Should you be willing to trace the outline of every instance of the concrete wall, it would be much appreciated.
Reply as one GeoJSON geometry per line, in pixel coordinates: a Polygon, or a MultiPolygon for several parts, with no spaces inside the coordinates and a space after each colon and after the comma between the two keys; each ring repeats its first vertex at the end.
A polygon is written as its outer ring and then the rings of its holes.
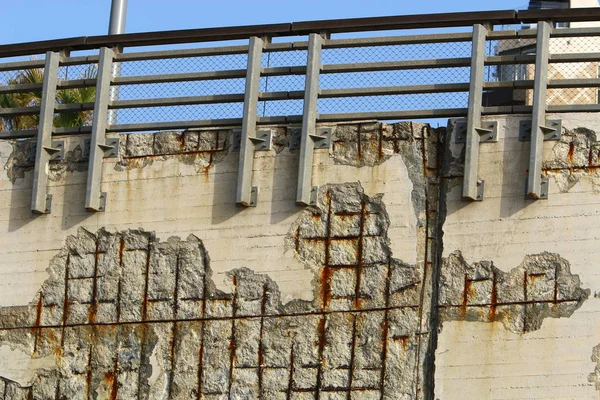
{"type": "Polygon", "coordinates": [[[461,201],[464,144],[455,143],[453,127],[435,130],[419,123],[355,123],[334,125],[334,142],[329,150],[316,150],[312,182],[319,187],[317,203],[309,208],[295,205],[298,153],[292,142],[297,126],[272,126],[274,149],[255,154],[253,184],[260,187],[258,207],[244,208],[235,206],[238,154],[234,149],[231,129],[121,135],[121,157],[104,161],[103,188],[109,194],[105,213],[91,213],[83,210],[87,162],[82,153],[83,137],[69,138],[67,158],[50,166],[53,213],[36,217],[29,212],[32,181],[31,142],[0,142],[0,197],[0,399],[200,398],[205,399],[587,399],[600,398],[600,347],[597,260],[600,148],[595,139],[600,119],[585,114],[552,116],[564,120],[562,139],[545,143],[544,174],[550,177],[549,200],[525,200],[529,143],[519,141],[518,124],[528,116],[499,117],[499,142],[481,144],[479,176],[486,181],[484,202],[461,201]]]}
{"type": "MultiPolygon", "coordinates": [[[[598,198],[598,147],[595,133],[600,126],[596,115],[552,115],[563,120],[563,135],[560,142],[544,142],[544,174],[550,178],[549,200],[529,200],[524,197],[528,169],[529,143],[519,141],[519,121],[528,116],[499,117],[499,142],[481,145],[479,175],[485,182],[485,201],[465,204],[460,198],[461,178],[452,174],[460,171],[462,144],[449,144],[448,168],[445,172],[446,214],[444,229],[442,281],[449,275],[456,277],[455,288],[465,296],[460,311],[453,314],[441,311],[442,322],[436,354],[436,397],[442,399],[470,399],[483,398],[506,399],[600,399],[596,387],[596,363],[592,360],[593,350],[600,342],[600,304],[595,296],[600,289],[598,266],[599,229],[597,220],[600,210],[598,198]],[[494,278],[498,283],[494,293],[494,278]],[[464,276],[465,284],[458,283],[464,276]]],[[[441,298],[440,306],[448,302],[441,298]]],[[[439,291],[447,291],[442,284],[439,291]]]]}
{"type": "Polygon", "coordinates": [[[425,125],[364,123],[335,126],[332,150],[316,150],[313,183],[320,187],[316,206],[307,208],[295,205],[298,151],[290,148],[290,138],[299,127],[274,127],[274,150],[256,154],[253,185],[260,186],[258,207],[242,208],[235,205],[238,153],[232,150],[232,131],[212,130],[121,136],[121,157],[104,162],[103,188],[108,194],[106,212],[92,213],[83,210],[87,162],[82,155],[82,138],[69,139],[66,161],[51,164],[52,214],[35,216],[29,211],[32,181],[30,142],[0,142],[0,157],[5,170],[0,181],[0,372],[0,398],[129,398],[280,399],[344,398],[411,399],[423,396],[428,375],[422,366],[429,362],[430,283],[432,248],[427,230],[433,214],[427,214],[428,191],[434,200],[437,190],[428,188],[429,174],[434,178],[437,135],[425,125]]]}

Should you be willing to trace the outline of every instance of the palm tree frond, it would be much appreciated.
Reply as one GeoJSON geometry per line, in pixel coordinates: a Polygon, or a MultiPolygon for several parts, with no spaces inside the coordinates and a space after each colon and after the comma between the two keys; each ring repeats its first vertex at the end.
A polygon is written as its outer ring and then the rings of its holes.
{"type": "MultiPolygon", "coordinates": [[[[56,100],[57,104],[72,104],[89,103],[94,102],[96,93],[96,87],[84,87],[80,88],[66,89],[57,91],[56,100]]],[[[42,95],[41,91],[35,92],[0,94],[0,108],[11,108],[35,106],[40,104],[42,95]]],[[[76,127],[90,124],[92,119],[93,111],[76,111],[76,112],[57,113],[53,121],[55,127],[76,127]]],[[[0,118],[0,129],[10,131],[35,128],[38,124],[39,119],[39,115],[20,115],[22,116],[0,118]]],[[[22,71],[14,78],[8,80],[6,84],[13,85],[39,83],[43,82],[44,76],[43,68],[33,68],[22,71]]],[[[97,66],[93,64],[86,68],[78,79],[95,79],[97,75],[97,66]]]]}

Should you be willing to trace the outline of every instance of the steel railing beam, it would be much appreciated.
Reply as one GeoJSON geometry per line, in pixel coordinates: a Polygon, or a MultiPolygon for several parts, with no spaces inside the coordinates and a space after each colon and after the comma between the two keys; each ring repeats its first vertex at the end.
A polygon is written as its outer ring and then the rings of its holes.
{"type": "Polygon", "coordinates": [[[482,105],[484,81],[485,59],[486,42],[487,28],[480,24],[475,24],[473,30],[472,57],[468,106],[464,169],[462,197],[466,199],[481,201],[483,197],[484,181],[478,178],[479,152],[479,148],[482,135],[491,136],[492,131],[487,127],[483,127],[481,119],[483,109],[482,105]]]}
{"type": "Polygon", "coordinates": [[[527,196],[533,199],[545,199],[548,195],[548,179],[542,176],[542,166],[543,144],[545,131],[553,129],[546,127],[546,106],[548,75],[549,46],[552,27],[547,21],[540,21],[537,26],[538,31],[536,51],[536,58],[532,107],[532,123],[529,168],[527,186],[527,196]]]}
{"type": "Polygon", "coordinates": [[[321,67],[321,59],[323,39],[319,34],[310,34],[309,39],[309,46],[307,58],[307,70],[305,82],[305,90],[301,136],[296,202],[305,205],[315,204],[316,200],[316,187],[312,186],[313,156],[314,150],[318,143],[324,142],[328,140],[327,136],[319,135],[317,131],[316,124],[318,115],[317,111],[319,92],[319,83],[321,67]]]}
{"type": "Polygon", "coordinates": [[[257,107],[260,91],[259,93],[262,62],[262,53],[264,41],[258,37],[250,37],[248,56],[246,81],[241,134],[241,138],[236,196],[236,203],[245,206],[256,206],[258,199],[258,186],[252,186],[253,168],[255,147],[263,139],[257,137],[256,127],[257,125],[257,107]]]}
{"type": "Polygon", "coordinates": [[[101,191],[102,169],[103,160],[107,152],[115,152],[114,145],[107,143],[106,137],[108,113],[108,106],[110,98],[110,91],[112,75],[112,69],[114,53],[112,49],[106,48],[102,48],[100,51],[96,89],[96,93],[91,133],[90,151],[86,191],[85,208],[89,211],[105,211],[107,194],[101,191]]]}
{"type": "Polygon", "coordinates": [[[34,169],[31,210],[35,213],[45,214],[51,212],[52,195],[48,194],[48,184],[49,162],[53,155],[62,150],[52,144],[52,135],[58,76],[58,72],[60,60],[60,55],[53,52],[47,52],[44,67],[44,78],[41,97],[36,150],[34,169]]]}

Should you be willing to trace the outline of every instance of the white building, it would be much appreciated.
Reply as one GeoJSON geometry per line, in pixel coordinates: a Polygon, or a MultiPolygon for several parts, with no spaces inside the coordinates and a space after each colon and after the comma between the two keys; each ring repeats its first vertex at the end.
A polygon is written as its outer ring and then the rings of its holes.
{"type": "MultiPolygon", "coordinates": [[[[573,79],[590,79],[600,77],[598,62],[580,62],[578,63],[553,63],[548,66],[548,80],[573,79]]],[[[548,89],[548,104],[558,105],[569,104],[597,104],[599,100],[598,90],[594,88],[578,88],[574,89],[548,89]]],[[[554,38],[550,39],[550,54],[560,54],[592,52],[600,47],[600,37],[578,37],[554,38]]],[[[530,0],[528,9],[542,9],[585,8],[600,7],[597,0],[530,0]]],[[[498,71],[498,77],[499,81],[522,80],[532,80],[534,76],[534,65],[528,64],[501,66],[498,71]]],[[[504,40],[499,43],[496,52],[500,55],[525,54],[535,54],[535,40],[522,39],[518,40],[504,40]]],[[[490,93],[488,97],[488,105],[499,104],[532,104],[532,90],[516,90],[511,97],[507,98],[499,93],[490,93]]],[[[600,21],[596,22],[577,22],[567,23],[559,22],[554,24],[555,28],[567,28],[600,27],[600,21]]],[[[534,24],[526,28],[535,28],[534,24]]]]}

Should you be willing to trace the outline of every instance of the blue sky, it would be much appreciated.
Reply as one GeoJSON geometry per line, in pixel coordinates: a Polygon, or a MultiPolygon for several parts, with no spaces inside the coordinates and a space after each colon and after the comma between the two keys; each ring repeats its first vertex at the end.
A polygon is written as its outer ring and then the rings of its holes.
{"type": "MultiPolygon", "coordinates": [[[[127,24],[127,32],[138,32],[224,26],[260,24],[320,19],[328,19],[411,14],[493,10],[500,9],[526,9],[527,0],[507,0],[495,2],[487,0],[307,0],[299,1],[277,0],[129,0],[127,24]]],[[[0,23],[2,29],[0,44],[15,43],[78,36],[102,35],[107,33],[111,0],[2,0],[0,23]]]]}

